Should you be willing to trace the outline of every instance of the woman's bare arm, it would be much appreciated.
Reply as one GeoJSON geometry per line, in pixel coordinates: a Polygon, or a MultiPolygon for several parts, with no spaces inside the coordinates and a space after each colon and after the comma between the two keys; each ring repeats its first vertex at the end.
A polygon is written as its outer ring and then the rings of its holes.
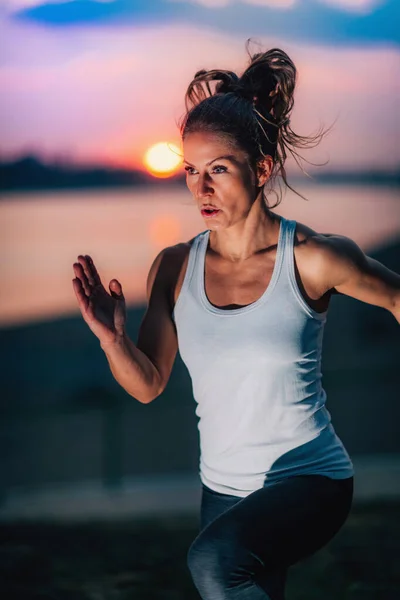
{"type": "Polygon", "coordinates": [[[150,270],[147,282],[147,294],[148,302],[147,309],[139,329],[137,346],[151,361],[158,373],[158,385],[153,399],[160,395],[165,388],[169,379],[178,349],[178,343],[175,325],[172,319],[173,301],[174,292],[182,261],[182,244],[164,249],[156,258],[150,270]]]}
{"type": "Polygon", "coordinates": [[[319,262],[319,267],[315,269],[316,273],[320,267],[326,289],[335,289],[338,293],[347,295],[363,302],[387,309],[400,324],[400,275],[374,259],[366,255],[354,241],[346,236],[330,234],[324,234],[314,238],[315,249],[313,254],[319,262]]]}
{"type": "Polygon", "coordinates": [[[173,247],[164,250],[156,257],[150,269],[147,281],[147,308],[140,327],[136,346],[126,334],[110,344],[100,344],[106,355],[112,374],[118,382],[129,394],[143,403],[149,403],[161,394],[169,379],[178,348],[175,326],[171,317],[171,290],[174,284],[173,275],[176,270],[173,263],[176,259],[176,253],[173,247]]]}

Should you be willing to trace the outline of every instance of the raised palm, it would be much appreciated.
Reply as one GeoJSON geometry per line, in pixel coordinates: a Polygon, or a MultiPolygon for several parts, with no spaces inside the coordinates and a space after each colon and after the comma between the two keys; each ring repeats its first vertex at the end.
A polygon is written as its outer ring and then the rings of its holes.
{"type": "Polygon", "coordinates": [[[126,307],[121,285],[116,279],[111,280],[109,285],[110,293],[107,292],[102,283],[99,275],[93,261],[89,255],[78,255],[78,262],[73,265],[76,277],[73,281],[73,286],[83,318],[91,330],[99,339],[102,344],[113,343],[118,337],[123,336],[126,319],[126,307]]]}

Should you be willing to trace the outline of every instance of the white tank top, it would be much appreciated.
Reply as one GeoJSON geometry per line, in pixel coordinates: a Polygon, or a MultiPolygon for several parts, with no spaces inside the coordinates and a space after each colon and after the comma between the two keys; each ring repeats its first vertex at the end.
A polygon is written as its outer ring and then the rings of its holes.
{"type": "Polygon", "coordinates": [[[200,440],[200,457],[199,472],[201,481],[210,488],[221,493],[244,497],[256,490],[285,477],[301,474],[321,474],[338,479],[350,477],[354,474],[352,461],[332,425],[330,414],[325,406],[326,394],[321,382],[321,355],[323,332],[328,312],[318,313],[308,306],[298,288],[294,269],[293,244],[296,221],[281,217],[277,254],[271,281],[260,299],[247,306],[231,310],[218,308],[209,302],[204,287],[205,258],[210,230],[203,231],[194,238],[182,287],[173,312],[177,333],[180,354],[191,376],[200,440]]]}

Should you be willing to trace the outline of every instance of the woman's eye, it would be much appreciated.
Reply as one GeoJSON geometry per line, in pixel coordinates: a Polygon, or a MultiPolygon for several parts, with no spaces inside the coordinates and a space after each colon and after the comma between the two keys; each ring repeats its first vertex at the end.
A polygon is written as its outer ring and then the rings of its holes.
{"type": "MultiPolygon", "coordinates": [[[[227,171],[227,167],[220,165],[215,165],[212,170],[217,174],[222,173],[227,171]]],[[[193,175],[197,173],[195,169],[192,167],[186,166],[184,169],[188,175],[193,175]]]]}
{"type": "Polygon", "coordinates": [[[191,167],[186,166],[184,170],[190,175],[193,174],[194,169],[191,167]]]}

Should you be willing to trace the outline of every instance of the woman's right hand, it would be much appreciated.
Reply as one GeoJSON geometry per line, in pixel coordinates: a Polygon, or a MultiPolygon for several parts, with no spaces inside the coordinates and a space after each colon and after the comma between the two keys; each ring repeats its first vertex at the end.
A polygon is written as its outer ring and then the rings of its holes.
{"type": "Polygon", "coordinates": [[[116,279],[112,279],[109,284],[110,294],[105,290],[93,261],[89,255],[78,255],[79,262],[72,264],[76,277],[73,281],[73,286],[83,318],[91,330],[100,340],[101,345],[111,344],[122,338],[125,332],[126,314],[126,306],[121,284],[116,279]]]}

